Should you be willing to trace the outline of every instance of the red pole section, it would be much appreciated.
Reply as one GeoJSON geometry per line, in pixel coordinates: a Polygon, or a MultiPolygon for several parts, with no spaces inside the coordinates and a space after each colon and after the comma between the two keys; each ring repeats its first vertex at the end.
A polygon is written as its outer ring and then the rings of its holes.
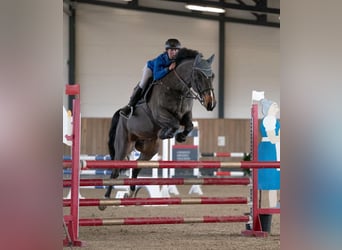
{"type": "Polygon", "coordinates": [[[183,217],[136,217],[138,218],[131,217],[119,219],[79,219],[80,226],[92,226],[113,225],[135,225],[158,224],[177,224],[200,223],[216,223],[239,222],[249,222],[249,216],[204,216],[202,217],[187,217],[189,218],[183,217]]]}
{"type": "Polygon", "coordinates": [[[80,93],[80,85],[78,84],[75,84],[71,85],[66,85],[65,94],[68,95],[79,95],[80,93]]]}
{"type": "MultiPolygon", "coordinates": [[[[134,206],[155,205],[177,205],[200,204],[204,204],[208,205],[215,204],[247,204],[247,198],[243,197],[211,197],[181,198],[174,197],[170,198],[135,198],[113,199],[80,199],[80,206],[97,206],[101,205],[108,206],[134,206]]],[[[63,206],[70,206],[70,200],[63,200],[63,206]]]]}
{"type": "Polygon", "coordinates": [[[280,214],[280,208],[259,208],[259,214],[280,214]]]}
{"type": "Polygon", "coordinates": [[[101,226],[105,225],[103,223],[103,219],[97,218],[94,218],[90,219],[80,219],[79,221],[79,225],[82,226],[101,226]]]}
{"type": "MultiPolygon", "coordinates": [[[[123,179],[80,179],[80,186],[101,186],[124,185],[248,185],[250,182],[249,178],[192,178],[188,179],[182,178],[144,178],[132,179],[127,178],[123,179]]],[[[63,180],[63,187],[69,187],[71,184],[71,180],[63,180]]]]}
{"type": "Polygon", "coordinates": [[[278,161],[270,161],[266,162],[262,161],[242,161],[241,164],[241,168],[250,168],[254,169],[265,168],[280,168],[280,162],[278,161]]]}

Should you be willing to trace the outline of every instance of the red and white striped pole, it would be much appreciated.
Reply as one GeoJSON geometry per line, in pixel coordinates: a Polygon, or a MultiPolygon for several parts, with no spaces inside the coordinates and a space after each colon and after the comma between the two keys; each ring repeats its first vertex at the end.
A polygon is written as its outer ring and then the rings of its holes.
{"type": "MultiPolygon", "coordinates": [[[[83,179],[79,181],[79,186],[107,186],[120,185],[118,186],[127,185],[246,185],[250,184],[249,178],[240,178],[139,178],[133,179],[129,178],[119,179],[83,179]]],[[[63,180],[63,187],[68,187],[73,185],[73,180],[63,180]]]]}
{"type": "MultiPolygon", "coordinates": [[[[223,204],[247,204],[247,197],[194,197],[184,198],[172,197],[170,198],[134,198],[112,199],[84,199],[80,200],[80,206],[136,206],[159,205],[179,205],[200,204],[214,205],[223,204]]],[[[63,206],[71,206],[71,200],[63,200],[63,206]]]]}
{"type": "Polygon", "coordinates": [[[210,152],[204,152],[206,153],[201,153],[201,157],[229,157],[234,158],[236,157],[241,158],[245,156],[245,153],[239,152],[212,152],[208,153],[210,152]]]}
{"type": "Polygon", "coordinates": [[[80,219],[80,226],[96,226],[117,225],[135,225],[158,224],[176,224],[209,223],[216,223],[239,222],[249,222],[249,216],[204,216],[202,217],[146,217],[142,217],[114,219],[91,218],[87,219],[80,219]]]}
{"type": "MultiPolygon", "coordinates": [[[[186,168],[249,168],[280,168],[280,163],[276,161],[272,162],[245,161],[235,162],[208,161],[100,161],[86,160],[81,162],[82,165],[82,169],[103,169],[118,168],[122,169],[137,168],[186,168]]],[[[70,161],[63,161],[63,168],[71,168],[72,162],[70,161]]]]}

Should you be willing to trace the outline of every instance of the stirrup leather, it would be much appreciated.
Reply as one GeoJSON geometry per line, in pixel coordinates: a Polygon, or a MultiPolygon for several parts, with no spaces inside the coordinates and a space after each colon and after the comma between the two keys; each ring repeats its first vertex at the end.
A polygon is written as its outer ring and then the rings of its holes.
{"type": "Polygon", "coordinates": [[[120,110],[120,112],[119,112],[121,116],[127,119],[129,119],[133,114],[133,106],[128,106],[120,110]],[[129,114],[128,112],[129,110],[129,114]]]}

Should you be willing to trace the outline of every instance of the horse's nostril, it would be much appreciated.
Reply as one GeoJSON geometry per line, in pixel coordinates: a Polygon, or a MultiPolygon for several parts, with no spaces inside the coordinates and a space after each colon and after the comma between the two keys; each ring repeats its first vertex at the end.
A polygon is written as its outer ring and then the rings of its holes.
{"type": "Polygon", "coordinates": [[[212,104],[212,102],[209,102],[207,106],[207,110],[210,111],[212,111],[214,107],[212,104]]]}
{"type": "Polygon", "coordinates": [[[210,102],[210,110],[209,108],[210,111],[214,110],[215,106],[216,108],[216,103],[217,102],[214,101],[210,102]]]}

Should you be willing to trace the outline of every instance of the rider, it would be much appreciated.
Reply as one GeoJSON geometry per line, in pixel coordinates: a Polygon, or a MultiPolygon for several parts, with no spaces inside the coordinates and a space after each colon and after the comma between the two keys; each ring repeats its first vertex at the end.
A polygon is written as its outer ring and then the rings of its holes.
{"type": "Polygon", "coordinates": [[[157,57],[147,62],[144,68],[141,80],[137,86],[134,89],[128,105],[121,109],[120,114],[128,119],[132,115],[133,109],[142,96],[144,91],[147,87],[149,78],[153,76],[153,81],[159,80],[176,67],[176,62],[174,61],[177,55],[180,48],[181,48],[181,44],[178,40],[174,38],[169,38],[165,43],[165,51],[157,57]]]}

